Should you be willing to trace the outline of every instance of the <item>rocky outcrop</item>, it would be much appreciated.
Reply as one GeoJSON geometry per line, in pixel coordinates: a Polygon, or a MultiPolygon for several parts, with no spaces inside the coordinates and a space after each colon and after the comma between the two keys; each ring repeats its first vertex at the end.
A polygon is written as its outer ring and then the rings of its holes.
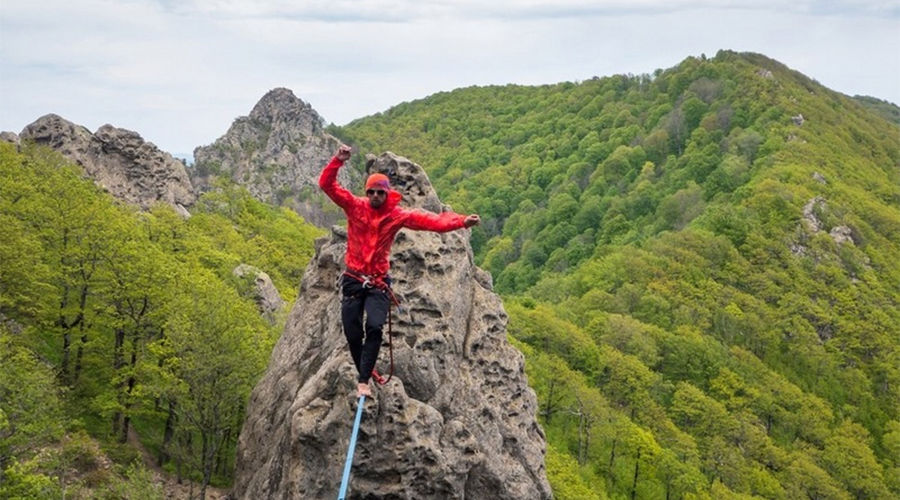
{"type": "Polygon", "coordinates": [[[12,132],[6,131],[2,131],[4,132],[0,132],[0,140],[11,143],[15,145],[19,145],[20,141],[18,135],[12,132]]]}
{"type": "Polygon", "coordinates": [[[816,212],[824,210],[825,204],[825,199],[820,196],[816,196],[808,201],[804,206],[802,210],[803,216],[803,220],[811,232],[817,232],[822,230],[823,224],[820,220],[816,212]]]}
{"type": "MultiPolygon", "coordinates": [[[[309,221],[327,228],[341,216],[319,192],[316,182],[319,172],[339,147],[340,141],[324,131],[323,120],[311,106],[299,99],[289,89],[277,88],[267,93],[255,106],[249,116],[237,118],[226,133],[211,145],[195,148],[194,153],[195,164],[191,171],[192,182],[201,190],[208,190],[216,178],[223,177],[245,186],[255,198],[271,204],[290,206],[309,221]]],[[[341,180],[346,186],[356,182],[353,169],[342,169],[341,180]]]]}
{"type": "Polygon", "coordinates": [[[29,141],[50,147],[83,167],[86,174],[117,198],[147,208],[158,202],[164,202],[174,206],[190,206],[196,198],[183,163],[157,148],[154,144],[145,141],[135,132],[107,125],[102,126],[93,135],[88,129],[49,113],[24,128],[18,137],[22,141],[29,141]]]}
{"type": "MultiPolygon", "coordinates": [[[[393,316],[394,378],[386,385],[375,388],[374,398],[366,401],[350,484],[350,498],[441,499],[545,499],[551,496],[544,466],[545,438],[536,420],[537,399],[525,380],[523,356],[506,341],[506,316],[499,297],[490,290],[490,276],[475,266],[466,230],[442,234],[403,230],[398,234],[392,254],[394,289],[403,296],[403,312],[393,316]]],[[[233,498],[243,499],[305,499],[334,498],[337,494],[355,410],[355,373],[341,329],[339,293],[336,284],[343,269],[347,233],[336,226],[329,237],[320,239],[302,281],[300,293],[265,374],[252,393],[248,413],[239,441],[233,498]]],[[[443,209],[421,168],[405,159],[387,154],[369,160],[369,168],[387,173],[404,196],[404,205],[443,209]]],[[[388,371],[386,347],[379,363],[382,372],[388,371]]]]}
{"type": "Polygon", "coordinates": [[[233,270],[233,274],[238,277],[252,280],[252,290],[253,298],[261,314],[273,324],[275,321],[275,315],[285,304],[269,275],[258,268],[245,264],[241,264],[233,270]]]}

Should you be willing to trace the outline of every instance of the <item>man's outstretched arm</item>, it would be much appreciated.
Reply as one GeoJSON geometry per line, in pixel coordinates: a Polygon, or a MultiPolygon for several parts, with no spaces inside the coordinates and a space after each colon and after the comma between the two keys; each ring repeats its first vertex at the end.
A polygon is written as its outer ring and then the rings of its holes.
{"type": "Polygon", "coordinates": [[[475,214],[467,216],[451,212],[444,212],[440,214],[436,214],[420,210],[410,210],[406,212],[405,227],[415,230],[425,230],[439,232],[446,232],[458,229],[471,227],[480,223],[480,217],[475,214]]]}
{"type": "Polygon", "coordinates": [[[351,192],[340,185],[337,181],[338,169],[350,158],[351,152],[351,147],[342,144],[339,149],[330,162],[326,165],[321,174],[319,180],[319,186],[335,203],[343,208],[347,208],[352,205],[355,198],[351,192]]]}

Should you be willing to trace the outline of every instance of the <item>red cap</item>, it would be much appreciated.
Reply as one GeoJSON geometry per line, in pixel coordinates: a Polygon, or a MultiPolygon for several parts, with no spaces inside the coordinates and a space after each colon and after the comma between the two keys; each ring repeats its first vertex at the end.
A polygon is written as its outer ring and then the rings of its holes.
{"type": "Polygon", "coordinates": [[[379,173],[374,173],[369,176],[366,182],[365,187],[366,190],[373,189],[381,189],[387,191],[390,189],[390,185],[388,177],[386,175],[379,173]]]}

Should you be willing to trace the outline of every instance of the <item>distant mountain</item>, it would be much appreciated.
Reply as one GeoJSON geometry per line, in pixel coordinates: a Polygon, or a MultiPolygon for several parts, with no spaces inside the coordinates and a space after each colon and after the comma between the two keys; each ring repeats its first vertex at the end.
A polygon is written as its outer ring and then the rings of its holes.
{"type": "MultiPolygon", "coordinates": [[[[190,170],[192,181],[201,191],[208,190],[218,178],[228,179],[247,188],[256,198],[274,205],[284,205],[294,209],[310,221],[321,226],[328,226],[339,218],[340,214],[320,193],[316,183],[320,171],[340,145],[337,139],[325,132],[323,120],[311,106],[299,99],[288,89],[278,88],[266,93],[247,116],[237,118],[227,132],[211,145],[199,147],[194,150],[195,163],[190,170]]],[[[348,182],[352,180],[351,169],[343,169],[342,181],[348,182]]]]}
{"type": "Polygon", "coordinates": [[[895,104],[888,101],[869,96],[861,96],[857,95],[852,98],[864,106],[874,111],[892,123],[900,125],[900,108],[895,104]]]}
{"type": "Polygon", "coordinates": [[[471,87],[433,95],[351,123],[335,133],[361,150],[393,150],[424,166],[440,195],[458,211],[481,213],[485,223],[472,233],[477,262],[492,273],[510,315],[510,332],[525,352],[530,384],[537,390],[543,426],[549,438],[548,469],[556,496],[571,498],[900,498],[900,135],[894,105],[869,98],[851,98],[823,87],[812,79],[762,55],[721,51],[713,58],[691,57],[672,68],[642,75],[621,75],[553,85],[471,87]]]}
{"type": "Polygon", "coordinates": [[[48,114],[27,125],[17,137],[8,137],[14,142],[29,142],[48,146],[82,167],[87,175],[118,199],[147,208],[156,203],[163,202],[184,208],[193,204],[196,197],[183,163],[142,138],[138,133],[108,125],[102,126],[94,133],[55,114],[48,114]]]}

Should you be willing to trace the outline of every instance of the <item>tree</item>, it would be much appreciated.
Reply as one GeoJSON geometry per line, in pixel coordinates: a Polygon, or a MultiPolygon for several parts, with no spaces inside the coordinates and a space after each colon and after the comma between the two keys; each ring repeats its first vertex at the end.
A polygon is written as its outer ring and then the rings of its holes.
{"type": "Polygon", "coordinates": [[[43,363],[39,362],[31,351],[21,345],[22,340],[20,336],[12,334],[4,324],[0,321],[0,478],[9,464],[17,457],[26,457],[41,446],[61,437],[63,430],[62,406],[51,369],[43,363]]]}
{"type": "Polygon", "coordinates": [[[181,435],[182,457],[197,457],[194,463],[202,478],[201,498],[213,474],[215,460],[226,439],[236,434],[245,403],[254,382],[263,369],[270,344],[265,334],[266,328],[257,312],[207,271],[192,267],[176,278],[184,287],[176,290],[164,337],[154,342],[149,348],[155,357],[143,365],[148,375],[141,390],[148,398],[159,397],[176,402],[175,408],[181,435]],[[199,440],[199,449],[195,448],[194,434],[199,440]]]}
{"type": "Polygon", "coordinates": [[[660,203],[657,211],[657,215],[662,224],[663,228],[667,228],[679,230],[684,228],[687,224],[701,213],[705,207],[705,203],[703,201],[702,190],[696,183],[690,182],[687,187],[663,199],[660,203]]]}
{"type": "Polygon", "coordinates": [[[869,435],[867,431],[858,424],[845,420],[826,441],[822,454],[822,462],[828,471],[835,477],[840,480],[847,489],[858,498],[888,498],[890,495],[884,483],[883,470],[872,451],[868,446],[869,435]]]}

